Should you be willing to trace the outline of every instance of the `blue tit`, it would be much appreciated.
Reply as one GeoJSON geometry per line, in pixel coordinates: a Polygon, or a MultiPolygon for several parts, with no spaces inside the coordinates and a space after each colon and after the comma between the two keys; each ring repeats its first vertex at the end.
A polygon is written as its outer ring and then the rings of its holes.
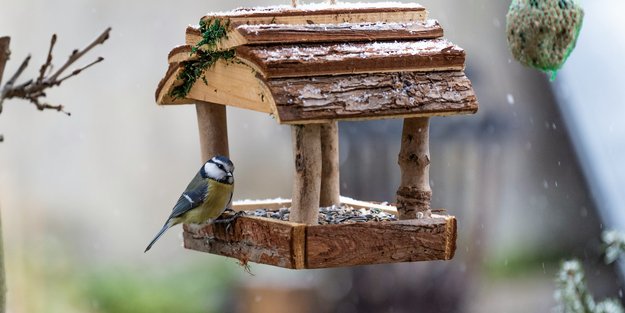
{"type": "Polygon", "coordinates": [[[147,247],[144,252],[147,252],[152,246],[162,235],[169,228],[180,223],[195,223],[214,222],[231,204],[234,186],[234,176],[233,178],[234,167],[233,163],[226,156],[215,156],[204,164],[189,184],[178,200],[173,208],[171,213],[164,225],[147,247]]]}

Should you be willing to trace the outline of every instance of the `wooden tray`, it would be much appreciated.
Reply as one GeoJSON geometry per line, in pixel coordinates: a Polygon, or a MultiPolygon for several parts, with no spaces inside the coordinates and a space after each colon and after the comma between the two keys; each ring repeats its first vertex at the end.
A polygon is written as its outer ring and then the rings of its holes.
{"type": "MultiPolygon", "coordinates": [[[[363,222],[347,224],[313,225],[294,223],[268,218],[248,216],[239,217],[227,230],[225,224],[201,225],[184,225],[184,244],[185,248],[236,258],[242,261],[260,263],[293,269],[309,269],[387,263],[441,260],[448,260],[453,258],[456,246],[456,220],[454,216],[432,214],[432,218],[383,222],[363,222]]],[[[249,210],[278,208],[290,206],[290,200],[283,200],[241,204],[233,206],[235,210],[249,210]]],[[[342,202],[353,207],[378,208],[393,212],[394,207],[342,198],[342,202]]]]}

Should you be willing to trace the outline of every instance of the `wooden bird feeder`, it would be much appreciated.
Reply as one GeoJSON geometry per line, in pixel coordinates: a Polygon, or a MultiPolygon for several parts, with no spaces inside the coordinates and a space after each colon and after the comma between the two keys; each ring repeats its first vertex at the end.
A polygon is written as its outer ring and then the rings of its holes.
{"type": "Polygon", "coordinates": [[[217,154],[228,155],[226,105],[272,114],[279,124],[290,124],[292,129],[295,172],[292,200],[247,202],[233,205],[236,211],[290,207],[290,221],[242,215],[228,230],[224,224],[184,225],[184,244],[186,248],[232,257],[243,260],[296,269],[429,260],[449,260],[454,256],[456,236],[456,220],[454,216],[433,214],[430,208],[431,190],[429,184],[429,117],[473,113],[479,108],[470,80],[464,75],[465,51],[443,38],[443,29],[436,20],[428,19],[425,8],[417,4],[389,3],[367,4],[318,4],[237,9],[229,12],[208,14],[201,19],[200,25],[186,28],[186,44],[175,48],[169,54],[169,69],[155,92],[158,104],[196,104],[203,160],[217,154]],[[404,123],[398,161],[401,171],[401,183],[397,192],[396,207],[342,198],[339,193],[338,142],[337,120],[365,120],[403,117],[404,123]],[[319,208],[342,203],[357,208],[375,208],[392,212],[399,217],[399,221],[318,225],[319,208]]]}

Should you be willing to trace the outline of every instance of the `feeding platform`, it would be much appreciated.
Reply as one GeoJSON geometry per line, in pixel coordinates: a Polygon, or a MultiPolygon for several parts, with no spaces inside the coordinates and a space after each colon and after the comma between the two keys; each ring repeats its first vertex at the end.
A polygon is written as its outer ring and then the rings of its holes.
{"type": "Polygon", "coordinates": [[[429,117],[476,113],[478,105],[471,83],[464,72],[466,54],[463,49],[443,38],[443,29],[437,21],[428,18],[426,8],[417,4],[389,3],[354,4],[345,3],[237,9],[229,12],[211,13],[201,18],[199,25],[186,27],[185,44],[172,49],[168,57],[169,68],[156,90],[156,102],[162,105],[196,104],[203,160],[216,154],[229,155],[225,108],[231,106],[270,114],[281,124],[291,124],[295,173],[292,201],[235,205],[235,210],[252,210],[290,205],[289,221],[243,215],[227,230],[224,225],[184,225],[184,247],[250,261],[297,269],[415,261],[452,259],[455,250],[456,222],[454,216],[433,214],[430,208],[431,190],[429,184],[429,117]],[[347,203],[339,195],[338,144],[338,120],[404,118],[404,124],[398,162],[402,175],[395,206],[384,206],[360,201],[347,203]],[[367,222],[318,226],[319,208],[343,203],[355,207],[379,208],[397,214],[399,221],[367,222]]]}
{"type": "MultiPolygon", "coordinates": [[[[240,216],[229,229],[226,224],[202,225],[184,225],[184,247],[192,249],[237,258],[241,260],[267,264],[294,269],[306,269],[386,263],[440,260],[450,260],[455,253],[456,219],[452,216],[432,214],[430,218],[377,222],[359,222],[343,224],[310,225],[254,216],[240,216]]],[[[271,209],[291,206],[291,200],[263,201],[235,203],[234,210],[252,211],[261,208],[271,209]]],[[[397,214],[395,207],[341,198],[342,204],[357,208],[372,208],[386,211],[392,214],[397,214]]]]}

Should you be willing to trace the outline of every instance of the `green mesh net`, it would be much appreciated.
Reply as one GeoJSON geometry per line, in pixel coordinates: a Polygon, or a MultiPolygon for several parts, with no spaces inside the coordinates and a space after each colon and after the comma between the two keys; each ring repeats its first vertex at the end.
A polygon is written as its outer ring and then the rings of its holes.
{"type": "Polygon", "coordinates": [[[527,66],[549,73],[553,81],[556,73],[562,66],[572,51],[574,47],[582,25],[583,11],[577,0],[512,0],[507,16],[507,38],[509,47],[516,60],[527,66]]]}

